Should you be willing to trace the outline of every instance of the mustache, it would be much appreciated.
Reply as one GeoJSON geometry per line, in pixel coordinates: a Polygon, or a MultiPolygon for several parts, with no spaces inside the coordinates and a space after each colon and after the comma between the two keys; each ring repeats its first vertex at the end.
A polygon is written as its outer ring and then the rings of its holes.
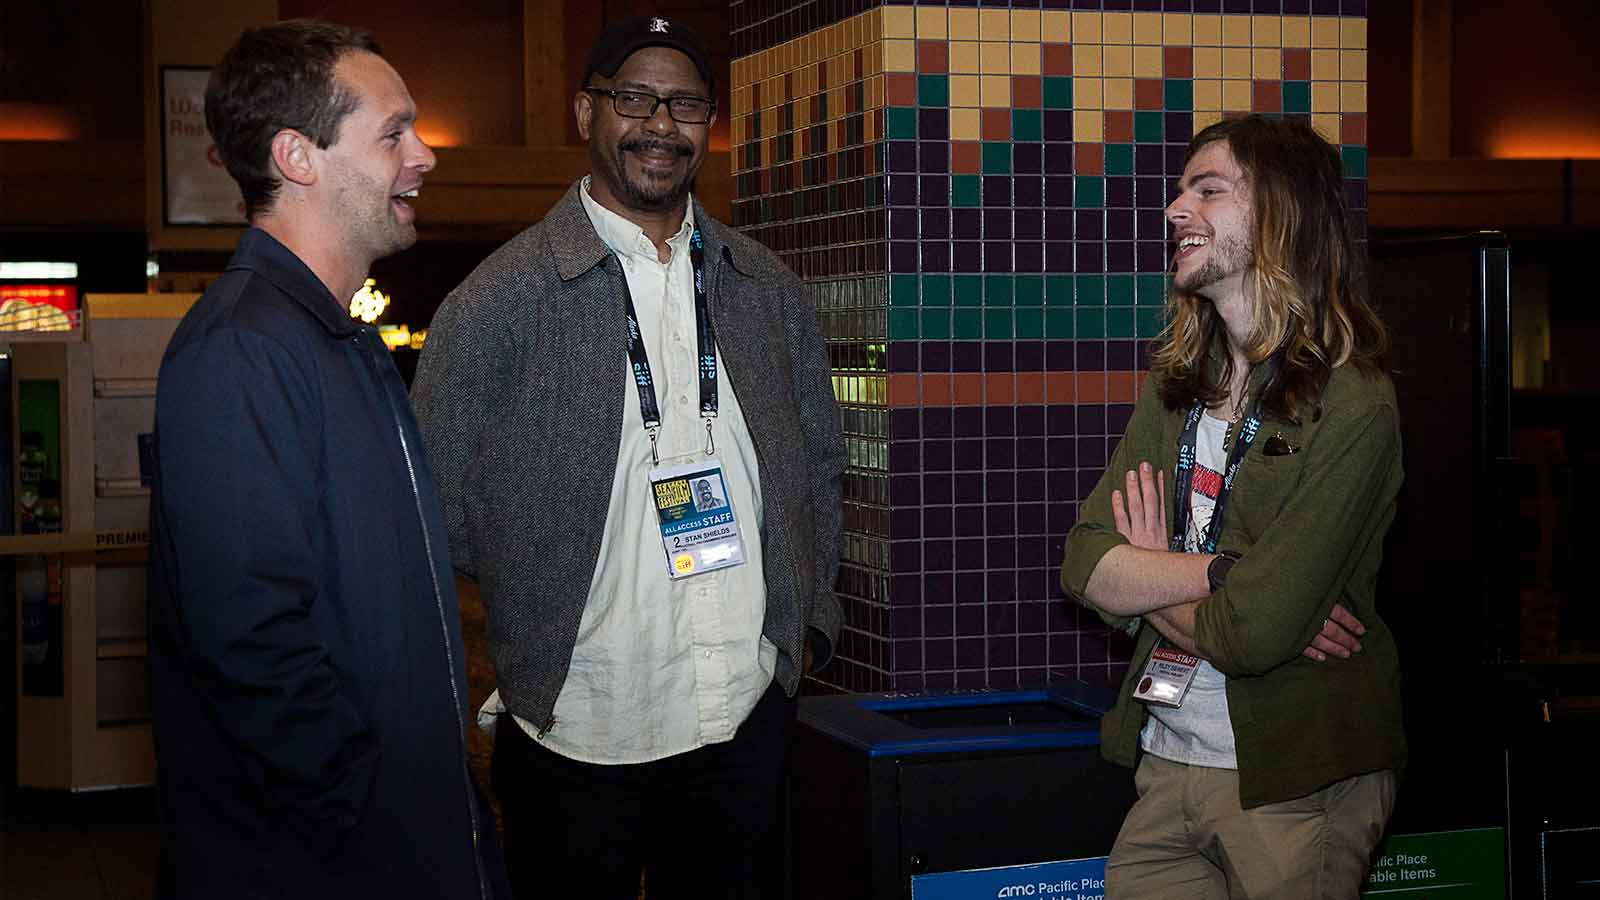
{"type": "Polygon", "coordinates": [[[679,142],[658,138],[640,138],[629,138],[619,143],[619,149],[625,152],[668,153],[683,157],[688,157],[692,155],[694,149],[686,142],[679,142]]]}

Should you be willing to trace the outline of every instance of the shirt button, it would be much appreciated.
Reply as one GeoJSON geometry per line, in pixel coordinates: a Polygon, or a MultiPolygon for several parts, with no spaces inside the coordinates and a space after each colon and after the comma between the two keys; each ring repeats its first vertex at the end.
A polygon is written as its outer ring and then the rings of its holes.
{"type": "Polygon", "coordinates": [[[712,650],[704,650],[704,658],[708,659],[712,657],[712,650]]]}
{"type": "Polygon", "coordinates": [[[691,403],[689,397],[685,394],[680,395],[679,401],[681,405],[687,406],[691,403]]]}

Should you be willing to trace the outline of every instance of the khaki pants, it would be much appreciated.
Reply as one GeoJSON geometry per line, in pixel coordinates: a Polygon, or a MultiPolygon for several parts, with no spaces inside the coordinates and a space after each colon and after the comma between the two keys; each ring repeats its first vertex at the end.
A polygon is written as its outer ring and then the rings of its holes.
{"type": "Polygon", "coordinates": [[[1135,775],[1139,798],[1123,824],[1107,864],[1106,900],[1217,898],[1233,900],[1273,900],[1277,898],[1345,900],[1356,898],[1393,806],[1396,776],[1388,770],[1355,776],[1298,799],[1241,810],[1237,771],[1179,764],[1145,754],[1135,775]]]}

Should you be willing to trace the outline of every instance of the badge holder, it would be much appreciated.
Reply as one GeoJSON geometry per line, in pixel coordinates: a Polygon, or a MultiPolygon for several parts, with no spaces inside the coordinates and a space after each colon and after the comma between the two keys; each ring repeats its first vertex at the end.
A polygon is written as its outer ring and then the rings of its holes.
{"type": "Polygon", "coordinates": [[[742,564],[745,560],[741,531],[732,506],[720,463],[713,458],[694,463],[654,468],[649,473],[669,576],[675,580],[742,564]]]}
{"type": "Polygon", "coordinates": [[[1152,653],[1133,695],[1135,699],[1156,705],[1173,708],[1180,707],[1197,671],[1200,658],[1163,646],[1158,646],[1152,653]]]}

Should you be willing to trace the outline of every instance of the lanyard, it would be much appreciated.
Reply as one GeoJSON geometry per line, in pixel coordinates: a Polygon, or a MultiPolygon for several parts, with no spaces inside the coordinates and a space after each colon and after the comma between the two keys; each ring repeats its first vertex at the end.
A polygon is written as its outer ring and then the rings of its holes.
{"type": "MultiPolygon", "coordinates": [[[[715,447],[712,435],[712,421],[718,412],[718,380],[714,330],[709,313],[709,305],[704,279],[704,247],[700,230],[696,226],[690,238],[690,253],[696,314],[700,413],[704,417],[707,436],[706,454],[714,455],[715,447]]],[[[628,340],[627,349],[634,380],[638,390],[643,425],[650,437],[653,462],[659,464],[656,445],[661,421],[661,415],[652,373],[625,271],[623,281],[628,340]]]]}
{"type": "MultiPolygon", "coordinates": [[[[1225,467],[1221,486],[1215,499],[1212,516],[1203,535],[1198,552],[1214,553],[1221,533],[1225,508],[1237,471],[1260,428],[1262,398],[1276,371],[1278,361],[1275,356],[1266,366],[1261,388],[1257,393],[1249,414],[1243,421],[1225,467]]],[[[1205,409],[1204,402],[1197,402],[1190,412],[1179,440],[1174,492],[1178,503],[1168,550],[1175,552],[1184,552],[1184,543],[1191,512],[1191,484],[1195,463],[1198,426],[1205,409]]]]}

